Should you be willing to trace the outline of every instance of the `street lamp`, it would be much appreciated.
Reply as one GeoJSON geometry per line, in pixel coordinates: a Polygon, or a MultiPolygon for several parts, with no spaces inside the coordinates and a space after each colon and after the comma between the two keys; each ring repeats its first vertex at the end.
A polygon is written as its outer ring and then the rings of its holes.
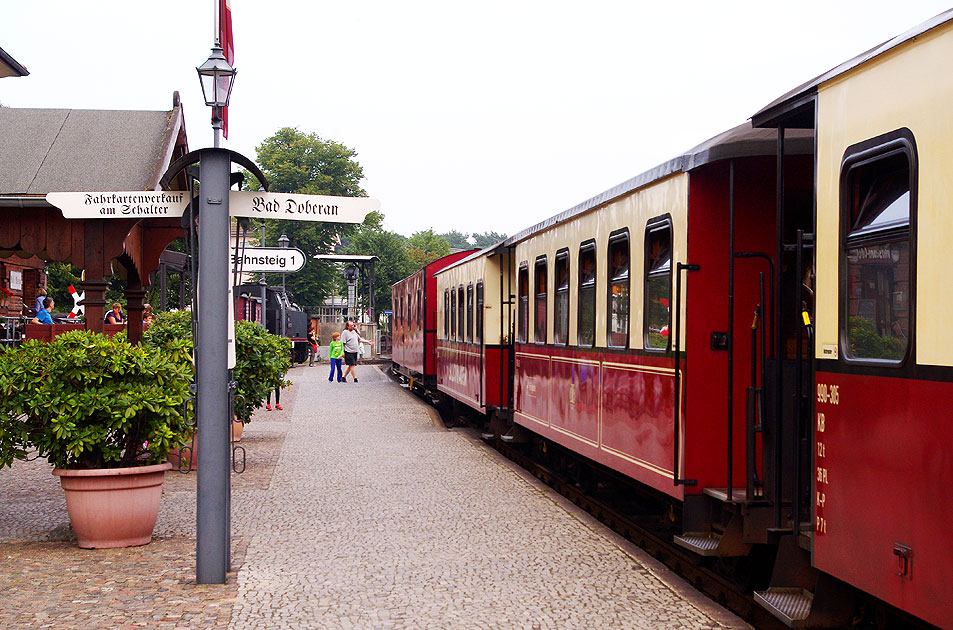
{"type": "Polygon", "coordinates": [[[227,61],[222,53],[222,48],[217,44],[212,47],[210,56],[202,65],[196,68],[199,76],[204,98],[206,105],[213,108],[212,119],[212,124],[214,131],[214,147],[219,147],[219,135],[222,128],[222,121],[221,112],[222,108],[227,107],[237,71],[227,61]]]}
{"type": "MultiPolygon", "coordinates": [[[[195,344],[196,370],[196,420],[202,430],[197,433],[195,445],[204,455],[197,469],[196,510],[196,581],[200,584],[224,584],[230,563],[230,475],[228,438],[232,415],[229,400],[228,345],[231,338],[228,318],[204,317],[198,321],[195,344]]],[[[224,307],[228,302],[228,241],[229,225],[230,153],[219,148],[222,125],[222,111],[228,104],[236,71],[225,59],[217,40],[208,60],[197,68],[206,104],[212,108],[212,125],[214,132],[214,148],[202,150],[198,161],[201,190],[199,205],[198,255],[201,261],[198,271],[198,299],[206,310],[224,307]]]]}

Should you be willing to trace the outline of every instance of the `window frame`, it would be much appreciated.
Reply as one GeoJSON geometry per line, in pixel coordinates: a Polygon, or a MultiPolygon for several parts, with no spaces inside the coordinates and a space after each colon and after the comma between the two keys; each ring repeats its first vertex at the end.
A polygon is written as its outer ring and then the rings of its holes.
{"type": "Polygon", "coordinates": [[[466,286],[466,320],[467,324],[466,331],[466,339],[467,343],[473,343],[473,326],[474,322],[473,318],[474,302],[474,286],[472,282],[466,286]]]}
{"type": "Polygon", "coordinates": [[[606,334],[605,343],[607,348],[620,349],[629,348],[631,336],[631,313],[632,269],[631,240],[627,226],[610,233],[607,243],[606,259],[607,263],[606,288],[606,334]],[[613,281],[611,256],[614,250],[613,246],[625,239],[627,258],[627,275],[626,279],[628,304],[626,306],[627,310],[625,340],[623,345],[611,344],[612,292],[613,281]]]}
{"type": "Polygon", "coordinates": [[[569,341],[570,315],[569,301],[571,282],[571,270],[569,248],[562,248],[555,253],[554,260],[554,288],[553,292],[554,296],[553,307],[554,323],[553,345],[567,346],[569,341]],[[561,325],[558,308],[560,301],[560,297],[565,294],[565,312],[563,316],[564,324],[561,337],[560,332],[561,325]],[[565,271],[565,284],[559,284],[559,274],[562,267],[565,271]]]}
{"type": "Polygon", "coordinates": [[[595,239],[590,239],[581,243],[578,250],[577,271],[577,307],[576,311],[577,327],[576,346],[581,347],[592,348],[596,347],[596,327],[598,268],[598,258],[597,245],[595,239]],[[582,269],[584,254],[588,257],[590,251],[593,264],[591,305],[593,315],[592,320],[591,343],[583,344],[579,338],[579,326],[582,319],[580,315],[583,302],[582,295],[584,274],[583,276],[582,269]]]}
{"type": "Polygon", "coordinates": [[[460,284],[457,288],[457,309],[458,317],[457,340],[464,343],[466,339],[465,332],[465,304],[464,300],[465,296],[464,291],[464,285],[460,284]]]}
{"type": "Polygon", "coordinates": [[[475,318],[474,343],[482,346],[483,340],[484,312],[484,302],[485,298],[484,291],[484,282],[481,280],[476,282],[475,295],[475,318]]]}
{"type": "Polygon", "coordinates": [[[840,232],[838,236],[839,275],[838,282],[838,330],[839,360],[849,365],[879,367],[894,370],[915,364],[916,330],[917,234],[918,198],[918,154],[914,134],[907,128],[902,128],[850,146],[846,149],[842,160],[839,181],[839,222],[840,232]],[[848,254],[851,238],[851,229],[853,220],[850,181],[852,172],[898,155],[903,155],[906,159],[908,168],[909,220],[905,226],[894,226],[861,235],[855,239],[854,245],[874,245],[887,242],[896,242],[896,237],[905,235],[909,253],[908,288],[908,327],[907,344],[903,355],[899,360],[865,357],[854,357],[850,355],[848,334],[849,320],[849,299],[848,254]]]}
{"type": "Polygon", "coordinates": [[[451,313],[450,318],[450,339],[455,340],[457,333],[457,316],[456,293],[455,287],[449,288],[450,294],[450,309],[451,313]]]}
{"type": "Polygon", "coordinates": [[[449,289],[445,289],[444,296],[444,339],[449,339],[449,326],[450,306],[450,302],[449,289]]]}
{"type": "Polygon", "coordinates": [[[543,345],[547,344],[548,332],[547,320],[548,316],[548,300],[549,296],[548,285],[548,256],[544,254],[536,257],[533,267],[533,283],[534,291],[532,296],[534,309],[533,315],[534,327],[534,343],[543,345]],[[539,282],[538,277],[540,268],[543,268],[543,293],[536,292],[539,282]],[[542,322],[539,321],[539,307],[542,302],[543,312],[542,322]]]}
{"type": "Polygon", "coordinates": [[[519,265],[517,276],[517,343],[528,343],[529,315],[529,267],[527,262],[524,262],[519,265]]]}
{"type": "Polygon", "coordinates": [[[674,232],[673,223],[670,213],[649,220],[646,225],[643,243],[644,254],[643,269],[643,349],[648,352],[663,354],[671,351],[673,332],[672,328],[674,319],[673,314],[674,304],[672,298],[674,291],[672,286],[674,269],[674,232]],[[650,310],[648,306],[649,302],[649,280],[653,277],[660,277],[662,272],[652,273],[649,267],[650,257],[649,246],[651,233],[667,230],[669,234],[670,264],[667,274],[670,297],[669,316],[668,320],[669,334],[665,348],[657,348],[649,346],[649,322],[650,310]]]}
{"type": "Polygon", "coordinates": [[[425,328],[423,318],[423,297],[421,289],[417,289],[417,294],[416,298],[417,302],[417,326],[419,330],[423,330],[425,328]]]}

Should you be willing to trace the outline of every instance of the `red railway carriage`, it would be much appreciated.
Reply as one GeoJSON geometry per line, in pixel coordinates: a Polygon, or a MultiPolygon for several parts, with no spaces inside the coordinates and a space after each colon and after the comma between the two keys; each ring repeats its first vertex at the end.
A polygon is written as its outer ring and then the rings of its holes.
{"type": "MultiPolygon", "coordinates": [[[[515,251],[517,308],[514,371],[514,422],[676,499],[700,495],[705,488],[727,488],[731,474],[741,483],[745,477],[745,394],[748,381],[727,379],[729,326],[734,326],[735,352],[750,358],[750,317],[732,321],[729,315],[730,210],[746,220],[737,237],[746,250],[770,260],[774,229],[763,218],[773,212],[775,155],[773,134],[744,125],[706,142],[692,151],[505,241],[515,251]],[[726,428],[729,422],[735,431],[731,443],[739,455],[728,462],[726,428]],[[744,181],[747,189],[733,193],[733,181],[744,181]]],[[[757,262],[736,270],[739,292],[750,315],[760,301],[759,274],[768,267],[757,262]]],[[[810,134],[803,133],[787,147],[809,173],[810,134]]],[[[738,375],[748,375],[752,367],[737,366],[738,375]]]]}
{"type": "Polygon", "coordinates": [[[435,365],[435,335],[437,327],[435,306],[436,300],[436,282],[433,276],[436,271],[471,254],[471,251],[456,252],[432,262],[416,273],[392,285],[392,358],[395,369],[406,377],[429,388],[436,387],[435,365]]]}
{"type": "Polygon", "coordinates": [[[505,248],[498,245],[483,250],[444,268],[436,274],[437,288],[437,388],[439,392],[484,414],[509,410],[510,388],[512,311],[508,306],[512,290],[511,256],[505,248]]]}
{"type": "MultiPolygon", "coordinates": [[[[770,589],[759,596],[784,619],[798,619],[786,605],[792,587],[806,588],[803,601],[822,591],[828,576],[836,577],[914,616],[946,629],[953,628],[953,547],[949,525],[953,510],[953,426],[944,412],[953,398],[953,328],[950,324],[949,251],[953,236],[953,128],[949,109],[953,79],[946,70],[953,55],[953,11],[949,11],[849,61],[778,99],[752,118],[755,125],[777,128],[780,140],[795,127],[815,130],[817,150],[811,176],[816,180],[816,214],[803,230],[814,237],[798,240],[789,231],[777,249],[806,247],[802,257],[816,259],[814,337],[805,356],[815,377],[788,384],[786,391],[801,401],[802,412],[792,430],[806,447],[787,456],[800,465],[793,473],[795,507],[782,525],[796,532],[801,562],[817,570],[806,584],[803,569],[792,562],[778,562],[770,589]]],[[[818,610],[800,622],[810,624],[819,614],[818,610]]]]}

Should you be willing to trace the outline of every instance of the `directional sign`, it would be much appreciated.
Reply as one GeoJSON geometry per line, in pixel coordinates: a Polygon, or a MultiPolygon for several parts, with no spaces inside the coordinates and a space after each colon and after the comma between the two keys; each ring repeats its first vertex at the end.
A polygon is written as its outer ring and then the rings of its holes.
{"type": "Polygon", "coordinates": [[[258,272],[293,273],[302,269],[306,261],[305,254],[300,249],[290,248],[258,247],[254,248],[246,247],[238,257],[232,252],[230,268],[234,268],[237,258],[241,272],[258,272]]]}
{"type": "MultiPolygon", "coordinates": [[[[380,208],[380,202],[370,198],[241,191],[230,191],[228,200],[230,216],[325,222],[362,223],[369,212],[380,208]]],[[[46,200],[52,205],[60,209],[66,219],[97,218],[139,218],[182,217],[188,204],[188,194],[183,191],[130,191],[126,192],[63,192],[47,193],[46,200]]]]}
{"type": "Polygon", "coordinates": [[[229,212],[230,216],[265,218],[306,221],[354,223],[362,223],[368,213],[380,208],[380,202],[374,199],[359,197],[347,197],[278,193],[240,191],[229,193],[229,212]]]}
{"type": "Polygon", "coordinates": [[[137,218],[182,217],[188,204],[188,193],[183,191],[134,191],[132,192],[55,192],[46,194],[46,201],[63,211],[63,216],[68,219],[95,218],[137,218]]]}

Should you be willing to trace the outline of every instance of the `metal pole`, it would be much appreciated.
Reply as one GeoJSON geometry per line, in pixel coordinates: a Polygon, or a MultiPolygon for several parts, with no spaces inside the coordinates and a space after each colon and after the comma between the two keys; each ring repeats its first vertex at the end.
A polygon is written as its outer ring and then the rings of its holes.
{"type": "Polygon", "coordinates": [[[200,167],[201,191],[199,225],[198,319],[196,353],[202,359],[197,366],[197,447],[203,458],[197,469],[197,529],[196,576],[198,584],[224,584],[229,563],[228,543],[230,522],[228,506],[229,464],[229,449],[227,355],[228,325],[220,310],[227,304],[228,270],[228,238],[229,228],[228,205],[230,160],[227,152],[207,149],[202,152],[200,167]]]}
{"type": "Polygon", "coordinates": [[[260,294],[261,299],[260,308],[260,323],[262,327],[267,330],[266,313],[267,287],[267,283],[264,278],[264,274],[262,274],[263,277],[259,280],[260,294]]]}

